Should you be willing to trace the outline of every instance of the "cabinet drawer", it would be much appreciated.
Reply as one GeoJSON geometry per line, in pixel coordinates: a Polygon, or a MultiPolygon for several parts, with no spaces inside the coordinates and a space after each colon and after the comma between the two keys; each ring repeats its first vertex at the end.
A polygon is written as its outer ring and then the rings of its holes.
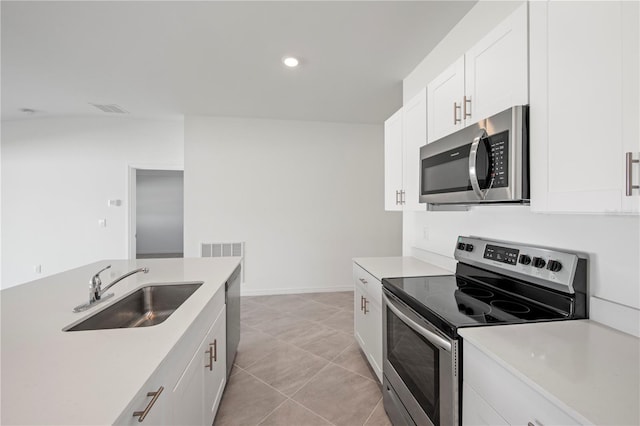
{"type": "Polygon", "coordinates": [[[543,396],[471,344],[464,342],[463,371],[464,382],[471,387],[510,424],[533,424],[538,426],[561,425],[579,425],[581,424],[543,396]]]}
{"type": "Polygon", "coordinates": [[[353,268],[354,279],[361,287],[365,296],[365,297],[369,298],[377,304],[381,305],[382,290],[381,281],[369,273],[358,264],[354,263],[353,268]]]}

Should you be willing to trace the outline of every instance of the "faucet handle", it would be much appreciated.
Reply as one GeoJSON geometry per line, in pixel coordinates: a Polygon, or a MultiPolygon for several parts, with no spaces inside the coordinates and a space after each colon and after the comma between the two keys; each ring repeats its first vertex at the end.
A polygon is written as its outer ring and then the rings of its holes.
{"type": "Polygon", "coordinates": [[[106,270],[111,268],[111,265],[109,265],[99,271],[91,278],[90,283],[93,284],[97,282],[98,283],[102,282],[101,281],[99,277],[100,274],[106,270]]]}

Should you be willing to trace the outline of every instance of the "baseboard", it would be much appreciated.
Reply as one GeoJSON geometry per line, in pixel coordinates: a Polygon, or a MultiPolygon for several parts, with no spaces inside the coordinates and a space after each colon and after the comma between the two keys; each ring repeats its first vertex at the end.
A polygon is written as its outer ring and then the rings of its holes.
{"type": "Polygon", "coordinates": [[[590,299],[589,314],[589,318],[594,321],[599,322],[610,327],[634,336],[640,337],[640,310],[635,308],[623,305],[593,296],[590,299]]]}
{"type": "Polygon", "coordinates": [[[312,293],[335,292],[353,291],[354,289],[353,284],[348,286],[321,287],[299,288],[291,288],[269,289],[255,289],[257,290],[241,288],[241,296],[253,296],[274,295],[297,294],[312,293]]]}

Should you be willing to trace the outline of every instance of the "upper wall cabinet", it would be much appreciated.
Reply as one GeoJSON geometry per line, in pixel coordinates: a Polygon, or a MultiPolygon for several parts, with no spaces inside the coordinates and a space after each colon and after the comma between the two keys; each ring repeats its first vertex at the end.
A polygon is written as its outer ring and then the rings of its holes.
{"type": "Polygon", "coordinates": [[[528,87],[527,4],[523,4],[513,13],[476,44],[461,58],[428,84],[428,143],[438,139],[466,126],[488,117],[515,105],[528,104],[528,87]]]}
{"type": "Polygon", "coordinates": [[[626,195],[628,185],[637,185],[640,178],[640,168],[638,163],[627,163],[627,158],[638,159],[640,148],[639,70],[640,8],[638,2],[610,1],[606,2],[530,2],[530,72],[531,106],[530,110],[531,200],[532,209],[540,212],[627,213],[639,212],[640,191],[633,188],[631,197],[626,195]]]}
{"type": "Polygon", "coordinates": [[[426,143],[426,87],[388,119],[385,123],[385,210],[409,211],[424,210],[424,205],[419,204],[419,148],[426,143]]]}

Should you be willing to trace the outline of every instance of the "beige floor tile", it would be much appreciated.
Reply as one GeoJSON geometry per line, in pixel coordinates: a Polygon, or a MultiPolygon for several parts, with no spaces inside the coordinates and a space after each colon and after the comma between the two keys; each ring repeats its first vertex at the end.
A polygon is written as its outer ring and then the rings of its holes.
{"type": "Polygon", "coordinates": [[[376,406],[373,412],[370,417],[365,424],[365,426],[393,426],[385,411],[382,399],[381,399],[376,406]]]}
{"type": "Polygon", "coordinates": [[[336,307],[344,305],[348,303],[353,303],[353,292],[336,292],[314,293],[310,293],[308,297],[317,302],[323,303],[332,306],[336,307]]]}
{"type": "Polygon", "coordinates": [[[340,366],[377,382],[377,379],[370,368],[368,363],[357,342],[355,342],[333,360],[334,363],[340,366]]]}
{"type": "Polygon", "coordinates": [[[216,426],[228,426],[235,425],[240,426],[255,425],[262,419],[270,413],[284,401],[286,397],[277,391],[266,385],[242,370],[240,370],[231,377],[226,387],[214,424],[216,426]]]}
{"type": "Polygon", "coordinates": [[[274,308],[279,308],[284,305],[288,303],[299,303],[304,300],[304,295],[290,294],[286,294],[284,295],[278,295],[256,296],[251,297],[250,301],[274,308]]]}
{"type": "Polygon", "coordinates": [[[246,371],[283,393],[290,396],[298,390],[314,376],[324,367],[328,364],[327,360],[313,355],[308,352],[297,348],[291,345],[280,345],[276,351],[247,368],[246,371]]]}
{"type": "Polygon", "coordinates": [[[241,312],[241,321],[250,326],[258,328],[265,323],[266,323],[282,318],[288,318],[288,313],[272,308],[265,306],[261,306],[246,312],[241,312]]]}
{"type": "Polygon", "coordinates": [[[254,327],[270,335],[286,341],[290,338],[303,334],[308,330],[315,326],[315,324],[305,320],[301,320],[293,315],[288,315],[277,318],[274,318],[255,325],[254,327]]]}
{"type": "Polygon", "coordinates": [[[352,311],[348,311],[342,310],[322,321],[323,324],[341,331],[351,334],[353,334],[354,326],[354,315],[352,311]]]}
{"type": "Polygon", "coordinates": [[[263,421],[259,424],[261,426],[330,426],[331,424],[304,407],[291,400],[288,400],[278,408],[263,421]]]}
{"type": "Polygon", "coordinates": [[[355,338],[351,335],[342,332],[322,325],[314,323],[314,328],[308,328],[298,335],[288,339],[287,342],[328,360],[332,360],[343,351],[351,344],[355,342],[355,338]]]}
{"type": "Polygon", "coordinates": [[[322,321],[327,319],[333,315],[340,311],[340,309],[320,303],[311,301],[307,301],[306,304],[295,310],[290,313],[300,319],[312,321],[322,321]]]}
{"type": "Polygon", "coordinates": [[[297,402],[338,426],[343,426],[363,425],[374,409],[381,396],[380,390],[377,384],[370,380],[335,365],[331,364],[315,377],[291,398],[297,402]]]}
{"type": "Polygon", "coordinates": [[[241,336],[236,356],[235,363],[242,368],[246,368],[263,358],[278,350],[284,343],[280,342],[272,336],[261,331],[247,327],[241,330],[241,336]]]}

